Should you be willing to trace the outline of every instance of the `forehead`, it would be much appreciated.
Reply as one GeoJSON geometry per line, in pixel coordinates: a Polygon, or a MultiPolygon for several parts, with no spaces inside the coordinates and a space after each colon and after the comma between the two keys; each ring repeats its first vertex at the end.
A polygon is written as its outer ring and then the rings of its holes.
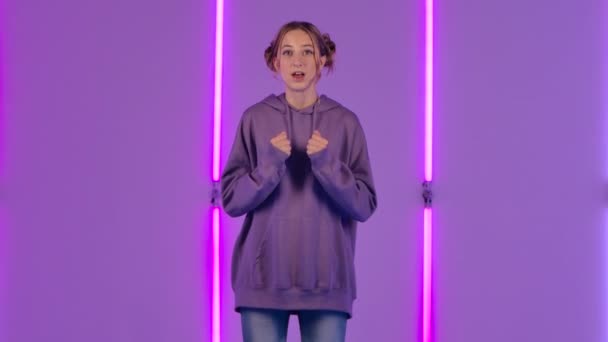
{"type": "Polygon", "coordinates": [[[286,33],[283,38],[281,46],[287,45],[296,46],[309,45],[313,45],[313,42],[310,36],[305,31],[297,29],[298,30],[293,30],[286,33]]]}

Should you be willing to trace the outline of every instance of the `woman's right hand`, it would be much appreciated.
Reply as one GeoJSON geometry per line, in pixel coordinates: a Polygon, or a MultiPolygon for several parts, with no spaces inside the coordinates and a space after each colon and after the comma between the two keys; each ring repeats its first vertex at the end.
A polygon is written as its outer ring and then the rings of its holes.
{"type": "Polygon", "coordinates": [[[285,131],[283,131],[273,138],[270,141],[273,146],[288,155],[292,154],[291,153],[291,146],[290,142],[287,138],[287,135],[285,131]]]}

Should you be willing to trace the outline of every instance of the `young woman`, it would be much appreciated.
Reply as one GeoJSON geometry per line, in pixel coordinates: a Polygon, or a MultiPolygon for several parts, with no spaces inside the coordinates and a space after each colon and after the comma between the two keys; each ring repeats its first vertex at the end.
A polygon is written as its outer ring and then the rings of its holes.
{"type": "Polygon", "coordinates": [[[377,203],[364,132],[355,114],[337,102],[324,95],[319,96],[316,89],[323,68],[333,69],[335,44],[327,34],[323,34],[312,24],[305,22],[289,22],[282,27],[265,52],[266,63],[270,70],[279,74],[286,87],[282,95],[271,95],[247,109],[241,118],[232,149],[222,175],[222,199],[225,212],[234,217],[247,214],[235,246],[232,262],[232,283],[236,299],[236,309],[241,315],[244,342],[277,342],[286,340],[289,315],[298,314],[302,341],[319,342],[340,342],[345,340],[346,321],[352,316],[352,304],[356,296],[354,258],[357,221],[366,221],[376,209],[377,203]]]}

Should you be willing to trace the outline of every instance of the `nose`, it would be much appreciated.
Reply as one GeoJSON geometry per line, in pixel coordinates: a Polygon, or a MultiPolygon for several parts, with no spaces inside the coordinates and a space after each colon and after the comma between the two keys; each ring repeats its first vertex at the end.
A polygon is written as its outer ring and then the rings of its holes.
{"type": "Polygon", "coordinates": [[[301,57],[297,56],[295,56],[292,61],[292,65],[295,67],[301,67],[303,65],[301,57]]]}

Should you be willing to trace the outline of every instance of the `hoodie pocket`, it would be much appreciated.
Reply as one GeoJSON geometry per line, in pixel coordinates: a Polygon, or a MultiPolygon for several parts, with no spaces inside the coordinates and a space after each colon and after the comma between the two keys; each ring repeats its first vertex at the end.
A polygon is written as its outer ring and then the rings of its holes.
{"type": "Polygon", "coordinates": [[[336,241],[335,227],[320,224],[316,218],[281,218],[275,220],[269,225],[265,235],[257,251],[253,273],[254,286],[258,288],[264,288],[287,289],[295,287],[303,290],[331,289],[344,287],[348,278],[346,270],[348,266],[348,261],[344,259],[345,251],[339,250],[342,245],[341,241],[336,241]]]}

